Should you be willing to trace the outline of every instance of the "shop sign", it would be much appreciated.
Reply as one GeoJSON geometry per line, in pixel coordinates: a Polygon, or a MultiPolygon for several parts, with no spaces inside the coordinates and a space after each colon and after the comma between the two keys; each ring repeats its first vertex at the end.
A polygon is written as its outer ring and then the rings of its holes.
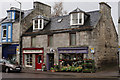
{"type": "Polygon", "coordinates": [[[94,48],[91,48],[91,53],[94,53],[94,48]]]}
{"type": "Polygon", "coordinates": [[[120,51],[120,45],[118,48],[118,51],[120,51]]]}
{"type": "Polygon", "coordinates": [[[18,47],[17,50],[18,51],[19,51],[18,47]]]}
{"type": "Polygon", "coordinates": [[[23,53],[43,53],[43,50],[24,50],[23,53]]]}
{"type": "Polygon", "coordinates": [[[60,50],[59,53],[88,53],[87,50],[60,50]]]}

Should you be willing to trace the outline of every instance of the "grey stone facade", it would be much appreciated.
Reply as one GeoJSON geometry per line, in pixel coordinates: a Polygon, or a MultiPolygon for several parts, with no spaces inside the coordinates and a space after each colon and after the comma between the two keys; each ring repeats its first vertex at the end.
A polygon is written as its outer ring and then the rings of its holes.
{"type": "Polygon", "coordinates": [[[12,35],[12,42],[14,43],[18,43],[19,45],[19,40],[20,36],[19,38],[20,34],[20,32],[19,34],[20,30],[19,23],[17,22],[13,24],[12,35]]]}
{"type": "MultiPolygon", "coordinates": [[[[115,28],[114,24],[112,20],[111,13],[111,9],[109,5],[105,3],[100,3],[100,9],[99,13],[101,13],[101,14],[97,23],[94,25],[92,30],[75,31],[76,35],[76,46],[72,46],[74,47],[78,47],[85,46],[89,48],[88,50],[89,52],[88,56],[89,58],[93,58],[94,55],[95,63],[95,64],[97,68],[111,65],[112,64],[117,64],[117,55],[118,49],[117,51],[118,45],[118,36],[116,31],[115,28]],[[91,48],[94,48],[95,50],[95,54],[93,55],[90,51],[91,48]]],[[[58,63],[59,61],[59,56],[57,48],[60,47],[71,47],[70,44],[70,37],[69,33],[71,32],[65,32],[61,33],[57,32],[59,33],[53,33],[53,45],[52,47],[48,47],[48,35],[50,34],[44,34],[35,35],[36,39],[36,48],[40,48],[43,47],[44,49],[44,61],[46,64],[46,57],[47,53],[51,53],[50,50],[51,48],[55,50],[54,53],[54,58],[55,56],[54,63],[58,63]]],[[[31,37],[30,35],[28,36],[23,36],[23,48],[32,48],[31,45],[31,37]]],[[[86,55],[83,56],[86,57],[86,55]]]]}
{"type": "MultiPolygon", "coordinates": [[[[34,2],[33,5],[33,9],[27,10],[21,10],[22,14],[21,23],[20,25],[22,26],[20,26],[19,25],[19,16],[18,19],[13,21],[11,20],[13,22],[10,22],[10,20],[7,20],[7,17],[1,20],[0,21],[0,25],[2,24],[7,23],[12,23],[12,42],[1,42],[1,33],[2,29],[1,31],[1,25],[0,28],[0,60],[2,57],[3,52],[2,49],[3,49],[2,45],[9,45],[7,46],[12,45],[19,45],[19,46],[16,46],[16,51],[15,49],[16,53],[15,56],[16,54],[16,59],[18,63],[20,63],[20,59],[23,59],[19,57],[21,56],[19,55],[22,55],[22,53],[20,53],[20,45],[19,40],[20,42],[20,28],[21,27],[21,33],[23,33],[27,30],[28,30],[31,25],[32,27],[32,18],[36,16],[37,15],[41,15],[39,14],[46,16],[48,19],[51,15],[51,7],[45,4],[38,2],[34,2]]],[[[30,38],[25,39],[29,41],[23,41],[23,45],[24,44],[30,41],[31,40],[31,36],[30,38]]],[[[30,47],[31,45],[31,43],[27,44],[29,45],[22,46],[25,47],[30,47]]],[[[19,12],[19,9],[15,8],[14,10],[17,12],[19,12]]]]}

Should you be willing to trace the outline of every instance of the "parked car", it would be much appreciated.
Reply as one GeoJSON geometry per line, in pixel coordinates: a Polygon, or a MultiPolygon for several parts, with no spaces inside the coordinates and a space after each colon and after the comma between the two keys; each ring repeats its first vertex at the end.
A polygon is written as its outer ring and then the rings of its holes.
{"type": "Polygon", "coordinates": [[[17,72],[21,72],[22,67],[15,61],[12,60],[0,59],[0,65],[2,69],[1,68],[2,72],[6,72],[7,73],[12,71],[17,72]]]}

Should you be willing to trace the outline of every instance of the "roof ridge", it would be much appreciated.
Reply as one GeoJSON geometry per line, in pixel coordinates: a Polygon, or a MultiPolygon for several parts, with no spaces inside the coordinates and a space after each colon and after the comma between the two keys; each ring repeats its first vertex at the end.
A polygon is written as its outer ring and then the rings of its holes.
{"type": "Polygon", "coordinates": [[[99,12],[101,10],[95,10],[93,11],[89,11],[85,13],[88,13],[95,12],[99,12]]]}

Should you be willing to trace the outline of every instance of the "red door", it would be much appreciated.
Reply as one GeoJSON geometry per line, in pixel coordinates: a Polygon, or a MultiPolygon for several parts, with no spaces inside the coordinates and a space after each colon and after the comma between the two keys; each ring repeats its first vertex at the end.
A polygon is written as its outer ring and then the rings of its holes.
{"type": "Polygon", "coordinates": [[[41,70],[42,68],[43,58],[42,60],[42,55],[36,55],[36,69],[41,70]]]}

